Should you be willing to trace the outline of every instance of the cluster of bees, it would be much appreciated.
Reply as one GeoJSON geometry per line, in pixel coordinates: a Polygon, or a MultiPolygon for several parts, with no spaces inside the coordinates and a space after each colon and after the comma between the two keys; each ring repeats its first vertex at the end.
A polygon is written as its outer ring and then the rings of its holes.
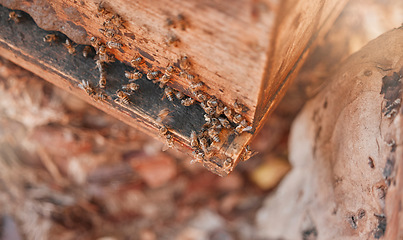
{"type": "MultiPolygon", "coordinates": [[[[171,63],[162,71],[154,70],[148,71],[146,74],[139,70],[139,69],[145,62],[142,56],[139,54],[134,56],[130,63],[134,67],[134,71],[127,71],[123,74],[130,82],[121,86],[116,92],[116,102],[127,105],[131,104],[130,95],[139,89],[139,85],[134,82],[143,77],[144,73],[146,78],[159,86],[163,91],[163,97],[172,102],[176,97],[185,106],[190,106],[198,102],[205,112],[204,117],[205,123],[199,132],[192,131],[190,137],[190,144],[193,149],[194,158],[193,162],[202,162],[206,159],[210,158],[216,151],[213,144],[221,142],[221,133],[223,129],[234,133],[237,135],[252,130],[250,124],[242,115],[249,109],[237,100],[232,107],[226,105],[215,97],[208,95],[204,90],[206,87],[204,83],[198,79],[198,76],[192,73],[192,64],[187,56],[183,56],[179,59],[177,64],[171,63]],[[180,91],[175,90],[167,85],[173,78],[173,76],[186,79],[189,83],[189,97],[180,91]]],[[[121,34],[120,30],[124,28],[123,21],[119,15],[113,14],[100,4],[98,8],[98,12],[97,16],[103,18],[102,27],[98,30],[106,37],[107,42],[95,37],[91,37],[90,42],[96,53],[95,59],[97,68],[99,72],[99,80],[97,88],[93,87],[88,81],[83,80],[78,86],[82,89],[90,96],[98,100],[106,100],[111,98],[104,91],[107,86],[107,73],[106,69],[108,64],[115,61],[115,57],[107,51],[110,49],[121,49],[123,45],[118,38],[121,34]]],[[[158,114],[159,134],[166,139],[166,146],[169,148],[174,146],[174,139],[170,130],[164,123],[169,116],[170,110],[164,109],[158,114]]],[[[177,19],[168,21],[169,24],[177,26],[183,30],[187,27],[186,26],[183,15],[178,15],[177,19]]],[[[76,53],[75,45],[68,37],[63,44],[71,55],[76,53]]],[[[254,154],[247,145],[243,150],[241,156],[242,160],[247,160],[254,154]]],[[[54,34],[47,34],[43,40],[50,43],[59,41],[59,38],[54,34]]],[[[88,57],[93,49],[89,46],[85,46],[83,52],[84,57],[88,57]]],[[[232,166],[232,158],[227,158],[224,162],[224,167],[232,166]]],[[[10,13],[10,18],[17,22],[18,16],[10,13]]]]}

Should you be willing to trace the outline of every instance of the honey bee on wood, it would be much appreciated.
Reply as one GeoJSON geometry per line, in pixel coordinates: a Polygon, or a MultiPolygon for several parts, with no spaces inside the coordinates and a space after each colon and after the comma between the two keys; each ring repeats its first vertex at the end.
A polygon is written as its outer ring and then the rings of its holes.
{"type": "Polygon", "coordinates": [[[123,23],[124,22],[121,16],[117,14],[114,14],[111,18],[110,20],[114,26],[116,26],[118,28],[124,28],[123,23]]]}
{"type": "Polygon", "coordinates": [[[90,38],[91,46],[93,46],[97,51],[98,54],[98,49],[101,45],[101,43],[100,39],[93,36],[93,37],[90,38]]]}
{"type": "Polygon", "coordinates": [[[96,60],[96,66],[98,69],[100,73],[105,71],[105,62],[98,60],[96,60]]]}
{"type": "Polygon", "coordinates": [[[130,84],[123,85],[122,88],[123,90],[133,92],[138,90],[139,89],[139,85],[135,83],[128,83],[130,84]]]}
{"type": "Polygon", "coordinates": [[[20,23],[22,18],[22,15],[21,14],[14,11],[10,11],[12,12],[9,12],[9,16],[8,20],[11,21],[11,20],[15,22],[16,23],[20,23]]]}
{"type": "Polygon", "coordinates": [[[216,108],[215,109],[215,115],[219,116],[220,115],[224,113],[224,108],[225,108],[223,103],[219,102],[216,108]]]}
{"type": "Polygon", "coordinates": [[[176,72],[176,69],[174,65],[170,64],[169,64],[165,70],[165,74],[169,76],[170,76],[176,72]]]}
{"type": "Polygon", "coordinates": [[[187,56],[183,56],[179,61],[179,65],[182,70],[186,70],[190,68],[191,64],[188,57],[187,56]]]}
{"type": "Polygon", "coordinates": [[[179,38],[172,32],[169,32],[166,37],[165,41],[168,46],[172,46],[177,47],[179,42],[180,42],[179,38]]]}
{"type": "Polygon", "coordinates": [[[223,127],[229,129],[232,127],[230,123],[227,119],[220,117],[218,119],[223,127]]]}
{"type": "Polygon", "coordinates": [[[234,119],[232,121],[236,124],[242,123],[240,122],[244,119],[243,118],[241,114],[237,114],[232,118],[234,119]]]}
{"type": "Polygon", "coordinates": [[[165,136],[168,132],[168,128],[165,126],[161,126],[159,129],[159,135],[161,136],[165,136]]]}
{"type": "Polygon", "coordinates": [[[154,79],[158,78],[159,74],[159,71],[151,71],[147,73],[147,79],[151,81],[152,80],[156,80],[154,79]]]}
{"type": "Polygon", "coordinates": [[[115,29],[108,28],[104,29],[106,28],[102,28],[98,29],[100,33],[104,35],[105,37],[110,39],[114,37],[117,32],[115,29]]]}
{"type": "Polygon", "coordinates": [[[192,130],[191,132],[190,139],[190,143],[191,147],[195,149],[199,147],[199,144],[196,132],[192,130]]]}
{"type": "Polygon", "coordinates": [[[166,74],[165,74],[158,80],[159,84],[160,89],[161,88],[165,87],[166,83],[168,83],[170,80],[170,76],[166,74]]]}
{"type": "Polygon", "coordinates": [[[218,102],[217,99],[213,98],[211,98],[207,100],[207,106],[212,107],[210,108],[214,108],[218,106],[218,102]]]}
{"type": "Polygon", "coordinates": [[[237,101],[239,100],[237,100],[235,101],[233,107],[234,105],[234,111],[239,114],[245,111],[246,109],[246,107],[242,104],[237,101]]]}
{"type": "Polygon", "coordinates": [[[112,55],[110,55],[106,53],[107,54],[98,54],[98,60],[101,62],[107,63],[114,62],[115,60],[114,56],[112,55]]]}
{"type": "Polygon", "coordinates": [[[208,97],[205,93],[201,91],[198,91],[193,93],[197,100],[201,101],[199,102],[203,102],[207,101],[208,97]]]}
{"type": "Polygon", "coordinates": [[[222,128],[220,121],[216,118],[211,118],[211,128],[213,128],[217,129],[217,130],[222,128]]]}
{"type": "Polygon", "coordinates": [[[174,93],[172,89],[173,88],[167,87],[165,87],[164,92],[164,93],[168,100],[172,102],[174,99],[174,93]]]}
{"type": "Polygon", "coordinates": [[[204,153],[208,153],[209,151],[208,142],[206,138],[204,137],[200,138],[199,139],[199,144],[204,153]]]}
{"type": "Polygon", "coordinates": [[[204,153],[197,149],[194,151],[193,152],[193,156],[195,158],[190,161],[191,164],[197,163],[199,163],[203,162],[205,155],[204,153]]]}
{"type": "Polygon", "coordinates": [[[181,91],[177,91],[175,95],[177,99],[181,99],[180,100],[184,98],[185,96],[181,91]]]}
{"type": "Polygon", "coordinates": [[[191,83],[189,86],[189,87],[193,93],[197,92],[201,88],[203,87],[204,83],[200,81],[201,82],[191,83]]]}
{"type": "Polygon", "coordinates": [[[118,49],[122,48],[123,45],[122,44],[118,42],[109,41],[105,44],[109,47],[107,48],[114,49],[118,49]]]}
{"type": "Polygon", "coordinates": [[[100,17],[105,17],[109,14],[109,10],[108,12],[107,10],[104,6],[103,2],[100,2],[97,9],[97,17],[102,16],[100,17]]]}
{"type": "Polygon", "coordinates": [[[157,122],[162,123],[167,121],[170,120],[171,116],[168,115],[173,112],[166,108],[164,109],[163,109],[159,112],[158,117],[156,120],[157,122]]]}
{"type": "Polygon", "coordinates": [[[195,76],[186,71],[181,71],[179,75],[181,77],[186,79],[190,81],[194,81],[195,77],[195,76]]]}
{"type": "Polygon", "coordinates": [[[65,43],[62,44],[66,47],[67,51],[68,49],[69,54],[73,54],[76,53],[76,50],[74,46],[73,47],[73,43],[70,39],[66,39],[65,43]]]}
{"type": "Polygon", "coordinates": [[[83,81],[79,84],[78,85],[79,87],[85,91],[86,91],[87,94],[90,95],[90,96],[95,94],[95,91],[92,87],[88,81],[81,80],[83,81]]]}
{"type": "Polygon", "coordinates": [[[58,40],[58,39],[57,35],[53,34],[47,34],[43,39],[44,42],[52,43],[53,42],[57,42],[58,40]]]}
{"type": "Polygon", "coordinates": [[[109,96],[103,92],[98,92],[100,93],[96,94],[95,99],[99,101],[105,101],[109,99],[109,96]]]}
{"type": "Polygon", "coordinates": [[[185,106],[190,106],[194,104],[195,102],[196,101],[192,98],[187,98],[182,100],[181,99],[181,104],[185,106]]]}
{"type": "Polygon", "coordinates": [[[174,140],[173,136],[169,133],[165,135],[166,143],[162,150],[163,151],[165,151],[170,148],[173,148],[174,144],[174,140]]]}
{"type": "Polygon", "coordinates": [[[132,60],[130,61],[131,65],[135,67],[143,63],[144,63],[144,61],[143,57],[137,54],[138,55],[134,56],[132,60]]]}
{"type": "Polygon", "coordinates": [[[229,121],[233,121],[233,114],[234,114],[233,110],[227,107],[224,107],[224,114],[227,118],[229,121]]]}
{"type": "Polygon", "coordinates": [[[89,46],[85,46],[83,50],[83,56],[87,58],[88,57],[89,57],[92,51],[91,47],[89,46]]]}
{"type": "Polygon", "coordinates": [[[142,73],[137,71],[133,72],[125,71],[125,77],[129,79],[131,80],[129,81],[134,81],[140,79],[142,77],[142,73]]]}
{"type": "Polygon", "coordinates": [[[180,29],[184,31],[188,25],[188,22],[183,14],[178,14],[176,20],[177,18],[177,24],[180,29]]]}
{"type": "Polygon", "coordinates": [[[215,113],[215,109],[208,106],[204,103],[202,103],[204,102],[200,103],[201,108],[202,107],[206,114],[211,115],[209,116],[213,116],[215,113]]]}
{"type": "Polygon", "coordinates": [[[104,88],[106,87],[106,81],[107,83],[106,75],[106,71],[100,71],[100,78],[98,83],[99,87],[103,89],[104,88]]]}
{"type": "Polygon", "coordinates": [[[130,104],[130,100],[127,93],[122,91],[123,90],[118,90],[117,89],[116,94],[118,98],[118,101],[121,103],[128,104],[126,105],[130,104]]]}
{"type": "Polygon", "coordinates": [[[253,151],[251,150],[249,145],[248,145],[244,148],[244,152],[241,155],[240,159],[243,161],[246,161],[258,153],[259,152],[253,151]]]}
{"type": "Polygon", "coordinates": [[[237,136],[238,135],[244,132],[246,132],[252,130],[252,126],[247,126],[239,125],[235,128],[235,132],[237,136]]]}

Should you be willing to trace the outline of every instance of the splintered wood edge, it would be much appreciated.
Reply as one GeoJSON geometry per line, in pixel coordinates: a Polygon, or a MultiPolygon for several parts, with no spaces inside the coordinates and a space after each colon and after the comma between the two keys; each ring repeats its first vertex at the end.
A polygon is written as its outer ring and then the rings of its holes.
{"type": "MultiPolygon", "coordinates": [[[[39,28],[28,15],[24,16],[23,22],[17,24],[8,20],[8,14],[10,10],[0,5],[0,20],[2,28],[0,35],[0,55],[33,72],[46,80],[71,93],[120,120],[148,134],[161,140],[158,132],[162,124],[157,120],[159,111],[165,108],[172,112],[172,120],[163,124],[168,127],[176,142],[175,146],[191,151],[190,142],[190,134],[192,130],[199,131],[204,123],[204,110],[198,105],[193,105],[189,107],[182,106],[177,99],[170,103],[166,98],[162,98],[163,90],[153,83],[145,78],[145,73],[142,79],[136,81],[140,86],[140,91],[129,99],[134,103],[129,106],[115,102],[115,91],[121,87],[122,81],[127,83],[123,71],[131,68],[120,62],[110,63],[108,74],[108,86],[104,92],[111,98],[104,101],[97,101],[78,86],[83,81],[87,81],[93,86],[97,86],[99,76],[93,59],[82,57],[83,45],[77,46],[75,55],[70,55],[62,44],[58,43],[49,44],[43,41],[43,37],[50,33],[55,33],[63,40],[64,36],[60,33],[46,31],[39,28]]],[[[232,172],[235,166],[240,162],[245,151],[245,147],[252,137],[252,134],[247,132],[237,135],[232,131],[221,131],[220,136],[221,142],[212,144],[212,153],[207,159],[203,160],[203,165],[209,170],[221,176],[225,176],[232,172]]]]}

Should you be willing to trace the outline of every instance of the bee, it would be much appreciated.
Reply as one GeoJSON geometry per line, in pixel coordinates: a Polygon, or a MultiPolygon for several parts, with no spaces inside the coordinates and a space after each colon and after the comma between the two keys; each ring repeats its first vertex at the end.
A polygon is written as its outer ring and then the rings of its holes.
{"type": "Polygon", "coordinates": [[[227,118],[229,121],[233,121],[233,110],[227,107],[224,107],[224,114],[227,118]]]}
{"type": "Polygon", "coordinates": [[[165,74],[169,76],[171,76],[174,72],[175,74],[176,70],[175,67],[171,64],[169,64],[167,68],[165,70],[165,74]]]}
{"type": "Polygon", "coordinates": [[[100,71],[100,78],[98,84],[100,88],[105,88],[106,86],[106,80],[107,82],[106,75],[106,71],[100,71]]]}
{"type": "Polygon", "coordinates": [[[214,108],[218,106],[218,103],[216,99],[215,98],[211,98],[207,100],[207,105],[212,108],[214,108]]]}
{"type": "Polygon", "coordinates": [[[215,109],[207,106],[203,103],[199,104],[201,105],[206,114],[210,115],[210,116],[214,115],[215,111],[215,109]]]}
{"type": "Polygon", "coordinates": [[[111,18],[110,20],[114,26],[116,26],[118,28],[124,28],[123,24],[123,20],[121,16],[117,14],[114,14],[111,18]]]}
{"type": "Polygon", "coordinates": [[[251,150],[249,145],[248,145],[243,149],[245,150],[241,155],[240,159],[243,161],[246,161],[258,153],[259,152],[253,151],[251,150]]]}
{"type": "Polygon", "coordinates": [[[102,16],[100,17],[104,17],[109,13],[106,9],[103,4],[103,2],[100,2],[97,9],[97,17],[102,16]]]}
{"type": "Polygon", "coordinates": [[[204,137],[200,138],[199,137],[199,142],[200,146],[204,153],[208,153],[209,152],[208,143],[207,139],[204,137]]]}
{"type": "Polygon", "coordinates": [[[195,76],[185,71],[181,71],[179,75],[181,77],[186,79],[190,81],[193,81],[195,78],[195,76]]]}
{"type": "Polygon", "coordinates": [[[112,48],[117,49],[123,48],[121,47],[124,46],[120,43],[111,41],[109,41],[105,44],[109,47],[107,48],[114,49],[112,48]]]}
{"type": "Polygon", "coordinates": [[[175,95],[177,99],[182,99],[186,96],[180,91],[177,91],[175,95]]]}
{"type": "Polygon", "coordinates": [[[159,112],[158,116],[159,117],[155,120],[160,123],[165,122],[168,120],[170,120],[171,116],[168,115],[173,112],[166,108],[164,109],[163,109],[159,112]]]}
{"type": "Polygon", "coordinates": [[[109,39],[114,37],[117,32],[115,29],[107,28],[108,29],[103,28],[99,28],[101,29],[98,29],[100,33],[104,35],[106,38],[110,38],[109,39]]]}
{"type": "Polygon", "coordinates": [[[170,76],[166,74],[165,74],[158,80],[160,84],[159,87],[162,88],[166,85],[165,84],[169,82],[170,80],[170,76]]]}
{"type": "Polygon", "coordinates": [[[157,71],[151,71],[147,73],[147,79],[151,81],[152,80],[156,79],[159,75],[159,72],[157,71]]]}
{"type": "Polygon", "coordinates": [[[126,93],[121,90],[117,90],[116,93],[117,96],[120,103],[123,103],[128,105],[129,103],[130,105],[130,100],[127,93],[126,93]]]}
{"type": "Polygon", "coordinates": [[[196,132],[192,130],[191,132],[190,139],[190,143],[191,147],[195,149],[198,148],[199,144],[196,132]]]}
{"type": "Polygon", "coordinates": [[[83,50],[83,56],[87,58],[91,54],[92,50],[90,46],[85,46],[83,50]]]}
{"type": "Polygon", "coordinates": [[[49,34],[47,35],[43,38],[44,43],[45,42],[51,43],[53,42],[57,42],[58,40],[58,39],[57,35],[53,34],[49,34]]]}
{"type": "Polygon", "coordinates": [[[181,104],[185,106],[190,106],[194,104],[195,102],[196,101],[192,98],[187,98],[182,100],[181,99],[181,104]]]}
{"type": "Polygon", "coordinates": [[[91,37],[90,41],[92,46],[97,50],[97,54],[98,53],[98,49],[101,45],[101,43],[100,39],[93,36],[94,37],[91,37]]]}
{"type": "Polygon", "coordinates": [[[252,130],[252,127],[251,126],[247,126],[239,125],[235,128],[235,132],[237,136],[238,135],[244,132],[252,130]]]}
{"type": "Polygon", "coordinates": [[[131,65],[135,67],[143,63],[144,61],[143,57],[139,55],[134,56],[136,57],[132,57],[134,58],[130,61],[131,65]]]}
{"type": "Polygon", "coordinates": [[[188,25],[188,23],[184,15],[182,14],[178,14],[177,17],[177,21],[178,25],[181,30],[186,30],[186,28],[188,25]]]}
{"type": "Polygon", "coordinates": [[[186,70],[190,68],[191,65],[188,57],[187,56],[183,56],[179,61],[179,65],[182,70],[186,70]]]}
{"type": "Polygon", "coordinates": [[[163,149],[162,150],[162,151],[166,151],[168,149],[173,147],[174,145],[174,141],[173,136],[169,133],[165,135],[166,143],[163,149]]]}
{"type": "Polygon", "coordinates": [[[239,103],[238,100],[236,100],[233,105],[234,107],[234,111],[239,114],[245,111],[245,107],[244,105],[239,103]]]}
{"type": "Polygon", "coordinates": [[[164,89],[164,93],[168,100],[172,102],[174,100],[174,96],[173,98],[174,93],[172,89],[173,88],[167,87],[164,89]]]}
{"type": "Polygon", "coordinates": [[[142,73],[137,71],[133,72],[125,71],[125,77],[129,79],[131,80],[129,81],[132,81],[140,79],[142,77],[142,73]]]}
{"type": "Polygon", "coordinates": [[[122,88],[123,90],[127,90],[133,92],[138,90],[139,89],[139,85],[135,83],[128,83],[130,84],[123,85],[122,88]]]}
{"type": "Polygon", "coordinates": [[[223,128],[222,127],[219,120],[216,118],[211,118],[211,128],[219,129],[223,128]]]}
{"type": "Polygon", "coordinates": [[[73,47],[73,43],[70,39],[66,39],[65,43],[62,44],[67,48],[67,49],[69,53],[70,54],[74,54],[76,51],[74,45],[73,47]]]}
{"type": "Polygon", "coordinates": [[[224,113],[224,108],[225,108],[223,103],[219,102],[215,110],[215,114],[218,116],[224,113]]]}
{"type": "Polygon", "coordinates": [[[236,124],[238,124],[242,122],[243,118],[241,114],[236,114],[233,118],[233,120],[232,121],[236,124]]]}
{"type": "Polygon", "coordinates": [[[104,71],[105,71],[105,62],[98,60],[96,60],[96,66],[98,69],[100,73],[104,71]]]}
{"type": "Polygon", "coordinates": [[[87,94],[90,95],[90,96],[95,94],[95,91],[92,87],[88,81],[81,80],[83,81],[79,84],[78,85],[79,87],[85,91],[86,91],[87,94]]]}
{"type": "Polygon", "coordinates": [[[96,100],[105,101],[110,98],[109,97],[107,94],[106,94],[102,92],[99,92],[96,96],[95,98],[96,100]]]}
{"type": "Polygon", "coordinates": [[[211,119],[212,119],[210,115],[206,114],[204,114],[204,118],[206,122],[207,123],[211,123],[211,119]]]}
{"type": "Polygon", "coordinates": [[[193,92],[198,91],[202,86],[203,88],[204,83],[200,81],[201,82],[191,83],[189,86],[189,87],[193,92]]]}
{"type": "Polygon", "coordinates": [[[170,32],[169,32],[166,37],[165,41],[168,46],[172,46],[176,47],[180,41],[179,39],[174,33],[170,32]]]}
{"type": "Polygon", "coordinates": [[[15,22],[16,23],[20,23],[21,21],[22,16],[21,14],[14,11],[10,11],[12,12],[9,12],[9,19],[7,20],[11,21],[11,20],[15,22]]]}
{"type": "Polygon", "coordinates": [[[164,135],[168,134],[168,128],[165,126],[161,126],[159,129],[159,135],[162,136],[166,136],[164,135]]]}
{"type": "Polygon", "coordinates": [[[203,162],[205,155],[204,153],[199,150],[194,150],[196,151],[193,151],[194,160],[193,158],[190,162],[191,164],[203,162]]]}
{"type": "Polygon", "coordinates": [[[208,99],[206,94],[205,93],[201,91],[196,91],[198,92],[194,92],[194,95],[199,101],[204,102],[208,100],[206,99],[208,99]]]}
{"type": "Polygon", "coordinates": [[[231,158],[227,157],[229,158],[226,158],[225,162],[224,160],[224,167],[227,168],[231,166],[233,162],[231,158]]]}
{"type": "Polygon", "coordinates": [[[227,119],[220,117],[217,119],[219,120],[221,125],[225,128],[230,129],[232,127],[230,123],[227,119]]]}
{"type": "Polygon", "coordinates": [[[99,61],[102,62],[107,63],[114,62],[115,60],[114,56],[113,55],[105,54],[99,54],[98,57],[99,61]]]}

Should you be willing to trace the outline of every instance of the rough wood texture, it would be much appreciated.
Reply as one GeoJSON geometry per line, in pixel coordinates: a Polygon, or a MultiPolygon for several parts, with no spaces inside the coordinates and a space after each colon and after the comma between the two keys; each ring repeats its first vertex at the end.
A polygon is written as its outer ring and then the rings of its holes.
{"type": "MultiPolygon", "coordinates": [[[[280,88],[292,79],[289,74],[302,64],[300,60],[318,34],[326,32],[347,1],[325,1],[321,0],[309,1],[253,1],[249,0],[235,1],[199,1],[195,0],[183,2],[178,0],[150,1],[138,1],[120,0],[118,1],[103,1],[103,5],[108,11],[119,14],[125,21],[125,29],[121,30],[120,40],[124,46],[116,57],[127,64],[138,52],[148,60],[146,68],[163,69],[170,63],[176,63],[181,56],[187,55],[192,63],[192,70],[206,85],[206,91],[231,107],[237,98],[250,109],[245,115],[251,122],[257,113],[260,120],[268,109],[268,104],[281,96],[280,88]],[[185,28],[168,26],[167,19],[171,19],[176,23],[178,14],[184,15],[185,28]],[[177,44],[166,44],[168,36],[176,36],[178,40],[177,44]],[[263,109],[256,113],[257,106],[263,109]]],[[[30,14],[41,28],[63,32],[74,41],[81,44],[89,44],[90,35],[106,39],[100,32],[104,18],[97,12],[99,1],[90,0],[76,1],[45,1],[1,0],[0,3],[9,8],[23,10],[30,14]]],[[[190,82],[178,76],[172,84],[175,88],[186,92],[190,82]]]]}
{"type": "MultiPolygon", "coordinates": [[[[148,71],[155,70],[165,71],[170,62],[180,69],[179,59],[183,56],[189,57],[191,65],[189,72],[199,77],[205,84],[202,90],[222,101],[231,108],[236,99],[250,110],[241,112],[253,129],[238,136],[232,131],[221,131],[219,143],[211,142],[210,149],[214,149],[214,154],[207,154],[203,163],[208,169],[222,176],[231,172],[241,159],[246,159],[246,146],[252,138],[253,134],[284,93],[287,85],[296,74],[313,41],[321,34],[325,33],[346,2],[320,1],[309,3],[294,1],[280,3],[240,1],[235,4],[228,1],[199,3],[193,0],[184,4],[175,1],[167,3],[134,3],[122,0],[102,3],[90,1],[71,2],[55,1],[0,1],[5,6],[26,11],[30,14],[39,26],[47,30],[61,31],[78,43],[88,44],[91,36],[99,37],[105,43],[112,40],[123,44],[123,48],[109,50],[121,62],[108,65],[108,87],[105,94],[112,96],[121,86],[125,70],[133,70],[129,62],[136,56],[141,56],[147,61],[135,68],[143,72],[143,78],[139,80],[141,92],[129,98],[135,105],[131,107],[116,103],[111,96],[109,100],[96,102],[77,87],[82,80],[88,81],[93,86],[97,85],[97,76],[94,70],[94,63],[82,57],[70,56],[61,45],[44,43],[41,38],[48,33],[39,29],[28,21],[13,27],[11,21],[4,25],[2,55],[12,60],[61,87],[69,90],[84,98],[120,119],[139,128],[143,128],[155,135],[161,126],[158,122],[158,113],[165,108],[172,112],[171,124],[166,124],[171,128],[176,141],[190,148],[190,134],[193,130],[199,133],[204,122],[202,109],[197,105],[186,109],[177,102],[172,103],[162,99],[162,91],[146,80],[145,76],[148,71]],[[124,27],[115,30],[115,37],[106,37],[99,32],[103,25],[115,12],[124,19],[124,27]],[[173,37],[179,41],[169,42],[166,37],[173,37]],[[99,6],[103,6],[108,13],[100,12],[99,6]],[[173,24],[167,26],[167,19],[173,20],[173,24]],[[185,21],[179,21],[177,16],[183,16],[185,21]],[[51,58],[62,59],[62,61],[55,61],[51,58]],[[276,71],[279,75],[271,76],[276,71]],[[260,110],[256,112],[258,105],[260,110]]],[[[182,78],[177,72],[168,84],[191,97],[193,92],[187,87],[193,82],[182,78]]],[[[76,51],[80,52],[84,46],[79,45],[76,51]]],[[[3,21],[8,17],[4,13],[3,21]]],[[[62,42],[67,37],[61,36],[62,42]]]]}
{"type": "Polygon", "coordinates": [[[402,114],[401,102],[402,96],[403,61],[403,27],[386,33],[371,42],[347,60],[342,65],[329,80],[329,84],[313,99],[307,103],[293,125],[290,141],[290,160],[294,168],[278,188],[277,192],[267,199],[263,208],[258,215],[258,223],[260,227],[260,235],[269,238],[280,239],[400,239],[401,234],[401,182],[402,142],[401,138],[402,114]],[[269,215],[282,216],[281,218],[270,218],[269,215]]]}

